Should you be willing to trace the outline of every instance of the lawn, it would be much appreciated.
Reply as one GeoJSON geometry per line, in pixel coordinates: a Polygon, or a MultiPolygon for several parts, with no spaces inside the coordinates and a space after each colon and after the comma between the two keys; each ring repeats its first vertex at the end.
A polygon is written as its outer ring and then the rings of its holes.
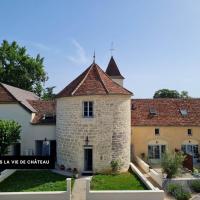
{"type": "Polygon", "coordinates": [[[55,191],[66,191],[66,177],[62,175],[56,174],[50,171],[46,170],[41,170],[39,171],[18,171],[16,172],[12,175],[2,182],[0,184],[0,192],[30,192],[55,191]]]}
{"type": "Polygon", "coordinates": [[[93,176],[91,183],[91,189],[94,190],[147,190],[146,186],[142,183],[136,175],[131,172],[126,172],[124,173],[123,173],[115,175],[97,175],[93,176]]]}

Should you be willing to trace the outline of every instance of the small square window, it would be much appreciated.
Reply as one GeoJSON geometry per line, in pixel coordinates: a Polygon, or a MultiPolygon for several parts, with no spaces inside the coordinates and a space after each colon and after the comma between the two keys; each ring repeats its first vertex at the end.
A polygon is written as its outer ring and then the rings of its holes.
{"type": "Polygon", "coordinates": [[[160,132],[159,128],[155,128],[155,135],[159,135],[160,133],[160,132]]]}
{"type": "Polygon", "coordinates": [[[190,135],[191,137],[192,133],[192,129],[188,129],[187,131],[188,135],[190,135]]]}
{"type": "Polygon", "coordinates": [[[83,102],[83,116],[86,117],[93,117],[93,102],[89,101],[85,102],[83,102]]]}

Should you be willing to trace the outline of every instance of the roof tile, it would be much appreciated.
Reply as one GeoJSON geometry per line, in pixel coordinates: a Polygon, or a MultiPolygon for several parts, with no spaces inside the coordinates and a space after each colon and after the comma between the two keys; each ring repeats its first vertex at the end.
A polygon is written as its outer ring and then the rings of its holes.
{"type": "Polygon", "coordinates": [[[79,76],[67,86],[59,93],[58,93],[57,97],[75,96],[90,95],[98,95],[115,94],[132,95],[132,93],[113,81],[112,80],[97,64],[94,63],[88,68],[79,76]]]}
{"type": "Polygon", "coordinates": [[[200,126],[200,99],[133,99],[132,101],[131,122],[132,126],[200,126]],[[156,110],[157,114],[155,115],[151,115],[149,111],[149,108],[153,108],[156,110]],[[182,116],[180,110],[181,109],[186,109],[188,113],[187,116],[182,116]]]}

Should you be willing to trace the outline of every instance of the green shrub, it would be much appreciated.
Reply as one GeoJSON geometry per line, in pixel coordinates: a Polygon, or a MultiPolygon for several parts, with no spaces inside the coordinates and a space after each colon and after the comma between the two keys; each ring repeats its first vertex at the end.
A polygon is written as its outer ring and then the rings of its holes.
{"type": "Polygon", "coordinates": [[[167,186],[167,191],[169,194],[173,195],[175,190],[176,190],[177,186],[177,184],[172,183],[167,186]]]}
{"type": "Polygon", "coordinates": [[[171,178],[178,174],[179,169],[182,167],[182,164],[185,158],[185,157],[181,152],[167,153],[167,152],[163,154],[162,159],[161,165],[163,169],[163,172],[167,174],[167,178],[171,178]]]}
{"type": "Polygon", "coordinates": [[[194,180],[196,181],[192,181],[190,185],[191,189],[196,192],[199,193],[200,191],[200,180],[194,180]]]}
{"type": "Polygon", "coordinates": [[[117,160],[113,160],[113,162],[112,160],[110,164],[111,166],[112,172],[113,174],[117,174],[119,171],[121,167],[119,162],[117,160]]]}
{"type": "Polygon", "coordinates": [[[169,193],[173,196],[174,196],[176,200],[189,200],[191,196],[190,192],[185,189],[184,188],[182,185],[178,184],[169,184],[167,187],[168,194],[169,193]]]}

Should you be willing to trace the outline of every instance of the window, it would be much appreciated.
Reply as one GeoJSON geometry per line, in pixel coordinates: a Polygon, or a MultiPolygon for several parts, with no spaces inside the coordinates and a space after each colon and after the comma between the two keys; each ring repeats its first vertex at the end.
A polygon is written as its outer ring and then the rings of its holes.
{"type": "Polygon", "coordinates": [[[149,145],[148,148],[148,158],[151,159],[160,159],[162,158],[162,154],[164,154],[166,150],[166,145],[149,145]]]}
{"type": "Polygon", "coordinates": [[[149,110],[150,115],[157,115],[157,112],[155,108],[154,107],[150,107],[149,110]]]}
{"type": "Polygon", "coordinates": [[[183,117],[188,115],[188,113],[186,109],[180,109],[180,112],[183,117]]]}
{"type": "Polygon", "coordinates": [[[159,128],[155,128],[155,135],[159,135],[160,133],[160,132],[159,128]]]}
{"type": "Polygon", "coordinates": [[[84,102],[83,105],[83,116],[86,117],[93,117],[93,102],[89,101],[88,102],[84,102]]]}
{"type": "Polygon", "coordinates": [[[192,129],[188,129],[187,132],[190,137],[192,134],[192,129]]]}
{"type": "Polygon", "coordinates": [[[181,149],[183,152],[193,156],[193,158],[198,158],[199,156],[198,145],[192,144],[185,144],[181,146],[181,149]]]}

